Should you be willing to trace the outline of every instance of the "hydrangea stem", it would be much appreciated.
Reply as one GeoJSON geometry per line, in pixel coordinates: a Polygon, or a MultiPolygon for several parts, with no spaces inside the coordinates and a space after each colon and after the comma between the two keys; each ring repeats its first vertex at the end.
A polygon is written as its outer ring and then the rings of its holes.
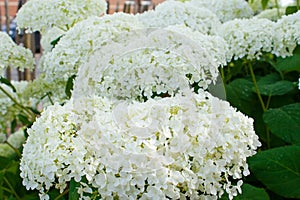
{"type": "Polygon", "coordinates": [[[58,200],[68,193],[69,191],[69,189],[66,189],[66,190],[54,199],[54,200],[58,200]]]}
{"type": "Polygon", "coordinates": [[[275,5],[277,10],[277,14],[279,18],[280,17],[280,13],[278,0],[275,0],[275,5]]]}
{"type": "Polygon", "coordinates": [[[249,61],[248,63],[248,65],[251,75],[252,79],[257,95],[261,105],[264,112],[267,110],[265,104],[263,100],[260,92],[259,89],[255,75],[253,69],[252,65],[249,61]]]}
{"type": "MultiPolygon", "coordinates": [[[[270,102],[271,96],[268,97],[267,107],[265,104],[262,98],[257,82],[254,72],[252,64],[249,62],[248,61],[248,65],[252,79],[257,95],[259,100],[261,104],[261,106],[263,110],[263,112],[266,112],[270,102]]],[[[268,127],[266,127],[266,140],[267,148],[270,149],[270,132],[268,127]]]]}

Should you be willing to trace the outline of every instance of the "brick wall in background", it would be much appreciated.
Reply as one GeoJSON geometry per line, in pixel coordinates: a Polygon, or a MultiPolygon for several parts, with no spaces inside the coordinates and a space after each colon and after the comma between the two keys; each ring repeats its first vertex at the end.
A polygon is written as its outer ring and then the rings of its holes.
{"type": "MultiPolygon", "coordinates": [[[[9,12],[10,20],[14,18],[13,17],[16,15],[18,4],[18,0],[8,0],[8,8],[9,12]]],[[[6,19],[5,14],[6,16],[5,7],[5,2],[4,0],[0,0],[0,4],[1,18],[1,24],[4,24],[6,19]]]]}

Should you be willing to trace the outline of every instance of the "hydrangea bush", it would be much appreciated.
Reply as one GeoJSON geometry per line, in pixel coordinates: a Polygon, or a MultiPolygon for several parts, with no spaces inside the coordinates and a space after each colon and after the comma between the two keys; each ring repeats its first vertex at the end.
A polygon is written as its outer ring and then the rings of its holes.
{"type": "MultiPolygon", "coordinates": [[[[253,128],[251,119],[238,112],[225,102],[204,91],[208,86],[216,81],[219,67],[226,64],[227,52],[227,43],[219,36],[210,36],[197,32],[185,26],[171,26],[165,29],[143,28],[145,29],[129,28],[109,36],[103,45],[91,49],[86,61],[81,63],[75,80],[72,98],[63,107],[57,104],[49,107],[28,131],[29,136],[24,148],[21,164],[21,174],[25,187],[40,190],[40,199],[49,199],[48,192],[53,186],[62,192],[67,189],[68,183],[73,180],[79,184],[77,192],[81,199],[88,199],[93,195],[99,198],[144,199],[189,198],[219,198],[226,192],[231,199],[241,192],[242,177],[249,174],[246,158],[253,155],[260,144],[253,128]],[[33,154],[40,159],[43,163],[31,158],[33,154]],[[35,138],[42,132],[44,137],[35,138]],[[50,121],[51,127],[45,123],[50,121]]],[[[67,35],[65,35],[50,54],[63,42],[67,35]]],[[[97,39],[93,38],[90,48],[97,39]]],[[[108,16],[101,19],[108,20],[108,16]]],[[[100,40],[103,35],[98,35],[100,40]]]]}

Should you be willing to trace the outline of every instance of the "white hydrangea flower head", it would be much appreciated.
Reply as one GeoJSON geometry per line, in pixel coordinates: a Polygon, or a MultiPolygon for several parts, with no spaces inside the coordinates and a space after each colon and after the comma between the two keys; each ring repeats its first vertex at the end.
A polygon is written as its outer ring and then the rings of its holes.
{"type": "Polygon", "coordinates": [[[53,27],[45,33],[42,37],[40,42],[43,49],[43,54],[52,50],[54,45],[50,44],[54,41],[61,37],[65,34],[65,31],[56,27],[53,27]]]}
{"type": "Polygon", "coordinates": [[[164,28],[171,25],[179,25],[183,24],[188,27],[195,31],[199,31],[200,33],[207,34],[216,34],[217,28],[220,25],[220,21],[216,15],[206,8],[201,8],[191,4],[188,2],[183,3],[178,1],[165,1],[157,6],[153,12],[153,10],[146,12],[137,15],[140,20],[144,23],[146,27],[159,28],[164,28]]]}
{"type": "Polygon", "coordinates": [[[77,73],[78,67],[87,61],[88,56],[87,55],[93,52],[97,49],[109,44],[111,40],[116,41],[119,39],[116,37],[122,35],[119,33],[125,34],[131,30],[142,28],[143,26],[134,15],[122,13],[117,13],[110,15],[106,15],[102,17],[91,17],[77,24],[64,35],[59,41],[55,47],[51,52],[45,54],[41,64],[42,71],[46,74],[46,78],[51,82],[58,79],[66,81],[69,77],[77,73]]]}
{"type": "Polygon", "coordinates": [[[280,48],[283,52],[286,49],[288,49],[289,54],[286,55],[292,55],[293,51],[296,47],[296,46],[300,44],[300,11],[290,15],[286,15],[282,16],[282,18],[278,20],[276,24],[276,36],[279,41],[278,44],[280,48]],[[277,32],[282,34],[277,34],[277,32]]]}
{"type": "Polygon", "coordinates": [[[228,102],[220,100],[201,90],[198,94],[192,93],[159,99],[151,99],[146,102],[128,101],[110,101],[104,98],[95,97],[91,99],[85,98],[74,99],[63,106],[58,105],[50,106],[28,131],[29,135],[27,142],[24,147],[21,163],[21,175],[25,187],[39,190],[42,196],[47,196],[46,191],[51,187],[56,187],[62,192],[67,187],[67,182],[73,179],[81,184],[78,192],[83,200],[88,193],[98,194],[102,199],[117,197],[121,199],[160,199],[199,198],[199,194],[204,198],[216,199],[226,191],[231,199],[241,191],[242,177],[249,174],[246,158],[255,154],[255,149],[261,145],[253,129],[253,120],[245,116],[231,107],[228,102]]]}
{"type": "Polygon", "coordinates": [[[0,42],[1,40],[0,47],[0,76],[3,76],[5,71],[8,66],[16,68],[19,68],[22,72],[25,68],[32,69],[33,69],[34,65],[34,59],[31,51],[21,46],[19,46],[15,43],[13,41],[8,34],[4,33],[5,32],[0,32],[0,42]]]}
{"type": "MultiPolygon", "coordinates": [[[[40,191],[41,195],[47,198],[47,194],[43,194],[51,187],[54,186],[62,192],[66,187],[68,182],[73,178],[78,182],[80,181],[82,176],[84,176],[84,167],[89,165],[85,156],[89,156],[85,146],[77,136],[77,132],[80,126],[82,121],[72,102],[71,102],[63,106],[56,104],[47,108],[28,131],[29,136],[24,147],[20,166],[21,172],[21,177],[23,177],[23,183],[27,189],[36,189],[40,191]]],[[[82,112],[83,116],[86,113],[82,112]]]]}
{"type": "Polygon", "coordinates": [[[208,85],[216,81],[218,74],[218,68],[221,61],[214,57],[216,48],[208,48],[204,43],[200,43],[209,37],[199,33],[196,37],[204,37],[195,41],[187,36],[167,29],[145,29],[143,30],[133,31],[128,35],[122,35],[122,40],[102,48],[92,54],[88,62],[80,68],[78,75],[75,81],[73,95],[81,96],[84,95],[101,95],[121,99],[149,99],[161,95],[173,95],[184,90],[189,88],[192,84],[197,83],[199,87],[206,89],[208,85]]]}
{"type": "Polygon", "coordinates": [[[253,12],[251,8],[248,3],[244,0],[209,0],[211,1],[203,0],[191,0],[191,4],[195,5],[199,7],[203,7],[211,10],[212,12],[216,14],[221,21],[224,22],[238,18],[250,18],[253,16],[253,12]]]}
{"type": "Polygon", "coordinates": [[[289,54],[285,48],[280,43],[277,38],[279,36],[283,34],[279,31],[274,35],[276,23],[266,19],[250,18],[252,19],[237,19],[230,21],[226,22],[221,26],[220,30],[220,34],[227,42],[229,46],[229,50],[233,57],[229,57],[228,60],[235,59],[235,60],[243,58],[251,59],[260,59],[261,55],[265,52],[272,53],[278,56],[281,56],[289,54]]]}
{"type": "Polygon", "coordinates": [[[105,13],[107,8],[107,4],[105,0],[84,0],[86,1],[78,0],[31,0],[24,4],[18,12],[16,18],[18,29],[25,28],[28,32],[32,32],[39,31],[43,34],[53,27],[57,27],[65,31],[69,30],[73,26],[80,21],[90,16],[99,16],[105,13]]]}

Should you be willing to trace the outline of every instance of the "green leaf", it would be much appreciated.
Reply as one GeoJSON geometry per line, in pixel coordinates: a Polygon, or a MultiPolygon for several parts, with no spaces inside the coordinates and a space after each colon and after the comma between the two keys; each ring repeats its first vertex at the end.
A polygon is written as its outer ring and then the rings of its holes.
{"type": "Polygon", "coordinates": [[[0,173],[1,171],[1,170],[5,169],[9,166],[12,161],[12,160],[6,157],[0,156],[0,173]]]}
{"type": "Polygon", "coordinates": [[[281,107],[280,108],[270,109],[264,113],[263,118],[264,121],[270,129],[273,134],[274,134],[283,140],[291,144],[293,144],[300,145],[300,103],[294,103],[296,104],[292,104],[281,107]]]}
{"type": "Polygon", "coordinates": [[[267,7],[269,0],[261,0],[261,4],[264,11],[267,7]]]}
{"type": "Polygon", "coordinates": [[[286,198],[300,198],[300,191],[299,187],[300,183],[300,146],[287,146],[283,147],[280,147],[259,152],[254,156],[249,158],[248,162],[249,164],[250,170],[267,188],[276,193],[286,198]]]}
{"type": "Polygon", "coordinates": [[[21,114],[18,114],[17,116],[20,121],[23,125],[28,125],[32,123],[33,122],[30,122],[26,116],[21,114]]]}
{"type": "Polygon", "coordinates": [[[72,76],[68,78],[65,90],[65,92],[68,98],[70,99],[72,94],[71,92],[73,89],[73,82],[76,76],[77,75],[72,75],[72,76]]]}
{"type": "Polygon", "coordinates": [[[11,123],[11,132],[15,132],[15,128],[17,127],[17,121],[18,120],[14,119],[13,120],[11,123]]]}
{"type": "Polygon", "coordinates": [[[241,194],[234,198],[234,200],[250,200],[248,199],[255,200],[268,200],[270,199],[266,191],[262,188],[258,188],[253,186],[249,184],[243,184],[242,189],[242,194],[241,194]]]}
{"type": "Polygon", "coordinates": [[[69,200],[72,200],[79,199],[79,195],[77,191],[78,189],[76,188],[80,187],[80,183],[76,182],[73,178],[70,182],[69,198],[69,200]]]}
{"type": "Polygon", "coordinates": [[[297,6],[290,6],[286,7],[285,15],[287,15],[292,14],[297,12],[298,10],[297,6]]]}
{"type": "Polygon", "coordinates": [[[300,47],[299,44],[295,50],[294,49],[293,56],[284,58],[278,57],[277,60],[277,65],[276,69],[282,72],[285,72],[296,71],[300,72],[300,47]]]}
{"type": "Polygon", "coordinates": [[[8,79],[1,77],[0,78],[0,82],[10,87],[13,91],[14,92],[16,92],[16,89],[15,88],[8,79]]]}
{"type": "Polygon", "coordinates": [[[232,106],[236,107],[241,111],[246,114],[252,116],[256,112],[256,108],[260,108],[258,106],[254,107],[253,105],[259,105],[259,104],[257,100],[257,95],[252,91],[253,85],[252,81],[251,81],[247,79],[236,79],[229,83],[226,87],[226,91],[227,99],[231,104],[232,106]]]}
{"type": "MultiPolygon", "coordinates": [[[[269,74],[264,77],[260,78],[258,82],[257,82],[259,89],[260,93],[263,95],[269,96],[283,95],[288,93],[294,90],[295,86],[294,86],[293,82],[292,82],[285,80],[281,80],[280,76],[277,74],[269,74]]],[[[253,86],[253,91],[255,91],[255,89],[253,86]]]]}
{"type": "Polygon", "coordinates": [[[64,35],[62,35],[60,36],[54,40],[49,43],[53,46],[52,47],[53,49],[64,35]]]}

